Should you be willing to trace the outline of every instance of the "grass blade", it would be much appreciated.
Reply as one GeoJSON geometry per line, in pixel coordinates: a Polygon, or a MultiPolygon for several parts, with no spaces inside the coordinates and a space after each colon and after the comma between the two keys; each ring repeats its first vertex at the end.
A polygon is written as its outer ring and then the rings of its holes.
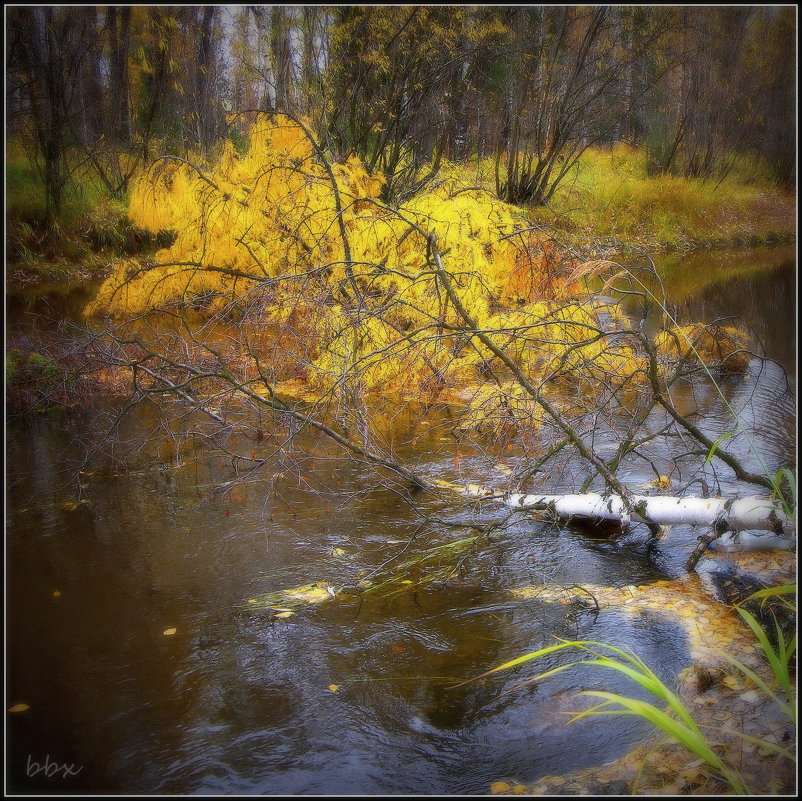
{"type": "Polygon", "coordinates": [[[709,451],[705,460],[704,465],[706,467],[712,459],[718,447],[721,443],[727,439],[731,438],[735,432],[727,432],[718,438],[712,445],[709,451]]]}
{"type": "Polygon", "coordinates": [[[737,611],[754,633],[778,683],[779,683],[789,701],[792,695],[791,680],[788,668],[788,664],[782,661],[771,645],[766,634],[755,618],[747,611],[741,608],[737,608],[737,611]]]}
{"type": "Polygon", "coordinates": [[[576,647],[581,641],[571,641],[567,642],[563,642],[524,655],[504,663],[484,673],[466,680],[454,686],[454,688],[459,687],[471,682],[484,678],[527,662],[545,655],[571,647],[576,647]]]}
{"type": "Polygon", "coordinates": [[[647,720],[720,772],[727,780],[737,794],[746,794],[746,787],[734,771],[725,764],[708,745],[698,728],[690,729],[661,710],[649,703],[613,693],[598,691],[584,691],[581,695],[586,695],[603,698],[621,705],[626,710],[647,720]]]}

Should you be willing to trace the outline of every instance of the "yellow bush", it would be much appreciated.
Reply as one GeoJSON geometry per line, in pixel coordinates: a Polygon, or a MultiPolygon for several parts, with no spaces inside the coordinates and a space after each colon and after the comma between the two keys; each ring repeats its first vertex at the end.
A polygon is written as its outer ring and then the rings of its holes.
{"type": "Polygon", "coordinates": [[[655,339],[655,346],[658,354],[674,362],[681,358],[689,359],[693,362],[700,362],[720,370],[739,372],[748,366],[751,356],[747,349],[748,341],[744,334],[735,327],[718,325],[706,325],[698,323],[682,327],[675,327],[668,331],[661,332],[655,339]]]}
{"type": "MultiPolygon", "coordinates": [[[[535,382],[570,376],[575,385],[607,379],[623,385],[643,364],[630,343],[602,334],[601,316],[610,312],[580,299],[581,287],[573,277],[576,264],[542,231],[525,220],[518,209],[453,177],[435,184],[395,211],[379,202],[383,177],[370,174],[355,156],[327,166],[302,127],[286,117],[260,115],[252,129],[248,151],[241,156],[228,144],[215,165],[204,171],[180,159],[164,158],[136,178],[128,213],[137,224],[151,231],[172,230],[176,236],[174,243],[157,254],[153,265],[122,262],[102,287],[89,312],[125,315],[201,299],[209,315],[253,300],[260,325],[276,329],[268,356],[286,375],[303,378],[318,389],[346,389],[350,392],[438,393],[442,387],[484,382],[491,370],[510,380],[491,350],[470,332],[448,296],[431,251],[435,244],[451,288],[476,324],[535,382]],[[292,344],[278,360],[282,342],[292,344]],[[287,353],[297,353],[295,366],[287,353]]],[[[523,392],[510,387],[477,397],[473,409],[508,403],[516,420],[536,413],[523,392]]]]}

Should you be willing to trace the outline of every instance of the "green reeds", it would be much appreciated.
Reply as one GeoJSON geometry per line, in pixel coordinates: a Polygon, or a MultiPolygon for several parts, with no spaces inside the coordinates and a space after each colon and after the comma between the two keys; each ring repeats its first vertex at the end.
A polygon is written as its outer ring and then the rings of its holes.
{"type": "MultiPolygon", "coordinates": [[[[772,672],[773,680],[771,686],[752,670],[731,655],[726,653],[723,655],[779,706],[788,719],[796,725],[796,694],[791,664],[796,651],[797,639],[795,632],[786,640],[786,635],[774,614],[773,616],[776,641],[776,648],[772,644],[762,626],[750,612],[742,608],[742,604],[752,600],[760,599],[762,603],[773,597],[796,596],[796,585],[784,585],[757,591],[735,607],[737,612],[753,632],[763,655],[772,672]],[[782,696],[774,692],[775,686],[780,689],[782,696]]],[[[795,605],[787,602],[787,606],[795,610],[795,605]]]]}
{"type": "MultiPolygon", "coordinates": [[[[747,794],[749,790],[737,769],[727,762],[714,751],[709,741],[678,696],[667,687],[636,654],[602,642],[578,640],[569,641],[561,640],[558,644],[546,647],[509,661],[459,685],[478,680],[562,650],[577,649],[593,657],[568,663],[544,672],[517,685],[512,690],[578,666],[610,669],[624,675],[650,693],[663,707],[621,694],[600,690],[587,690],[578,694],[603,699],[601,703],[574,715],[568,722],[574,722],[588,716],[607,715],[635,715],[648,721],[716,771],[730,786],[735,794],[747,794]]],[[[736,609],[754,635],[774,678],[768,681],[732,655],[722,652],[726,659],[769,698],[775,702],[790,721],[796,724],[796,696],[791,662],[796,649],[796,634],[787,639],[775,617],[777,647],[772,646],[766,633],[752,614],[736,605],[736,609]]],[[[795,761],[794,754],[789,750],[767,740],[731,730],[723,730],[729,734],[740,737],[787,759],[795,761]]],[[[757,600],[764,602],[774,596],[782,598],[796,593],[796,585],[785,585],[758,591],[744,601],[757,600]]]]}
{"type": "Polygon", "coordinates": [[[609,715],[635,715],[647,720],[710,766],[723,777],[737,794],[747,794],[747,788],[736,770],[717,755],[678,696],[669,689],[638,656],[611,645],[594,641],[573,640],[546,647],[509,661],[469,681],[474,681],[558,651],[569,649],[580,649],[595,658],[574,661],[557,667],[529,679],[515,688],[536,682],[577,666],[612,669],[626,676],[667,706],[668,712],[651,703],[619,694],[600,690],[581,691],[580,695],[604,699],[602,703],[576,714],[568,722],[574,722],[588,716],[609,715]],[[612,655],[603,654],[598,649],[604,649],[612,655]]]}

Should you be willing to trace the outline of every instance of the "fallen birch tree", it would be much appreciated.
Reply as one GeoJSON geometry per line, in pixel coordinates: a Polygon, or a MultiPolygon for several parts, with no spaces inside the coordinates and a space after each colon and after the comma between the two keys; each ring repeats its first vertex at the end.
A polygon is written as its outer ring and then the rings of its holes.
{"type": "Polygon", "coordinates": [[[625,530],[632,524],[645,524],[659,537],[664,527],[677,525],[705,527],[709,532],[700,538],[700,545],[689,558],[687,566],[692,569],[705,548],[722,538],[721,548],[733,550],[791,550],[796,548],[796,535],[794,522],[788,516],[781,502],[757,497],[733,498],[712,498],[603,494],[593,493],[549,495],[498,492],[472,483],[463,487],[450,482],[438,481],[439,486],[454,490],[467,497],[499,500],[513,509],[548,512],[560,520],[583,519],[597,522],[605,520],[618,522],[625,530]]]}
{"type": "Polygon", "coordinates": [[[131,198],[131,218],[148,230],[174,230],[176,241],[146,264],[120,263],[87,310],[108,320],[92,339],[93,359],[130,378],[129,408],[142,401],[161,405],[167,419],[179,407],[208,420],[192,432],[215,441],[236,467],[252,471],[303,452],[302,432],[323,434],[338,453],[375,471],[376,478],[411,502],[414,494],[443,485],[402,462],[391,422],[370,404],[378,395],[392,400],[392,415],[421,417],[433,406],[459,407],[447,432],[454,437],[456,466],[460,447],[477,448],[496,460],[500,453],[515,452],[514,489],[572,487],[571,495],[477,494],[502,498],[513,509],[549,509],[561,518],[587,518],[646,524],[656,537],[660,526],[683,524],[707,527],[700,549],[727,532],[758,531],[791,543],[789,512],[795,502],[791,481],[768,469],[756,447],[745,456],[732,448],[735,435],[749,437],[715,378],[746,371],[752,358],[746,336],[726,323],[681,325],[670,316],[655,269],[580,258],[514,209],[480,189],[451,179],[437,181],[395,209],[380,201],[381,179],[354,158],[332,161],[304,123],[286,116],[259,116],[246,155],[231,147],[208,170],[167,156],[137,178],[131,198]],[[785,501],[633,496],[620,477],[669,471],[684,492],[697,483],[723,496],[748,484],[785,501]],[[705,405],[721,399],[733,416],[726,434],[710,430],[705,405]],[[656,332],[645,324],[654,306],[663,313],[656,332]]]}
{"type": "Polygon", "coordinates": [[[548,510],[561,518],[580,518],[618,521],[625,528],[631,523],[642,523],[652,527],[683,525],[704,527],[709,531],[699,538],[699,543],[685,564],[688,569],[693,569],[701,556],[718,538],[727,535],[725,547],[734,550],[792,550],[796,544],[794,526],[779,502],[755,497],[736,499],[653,496],[634,495],[626,499],[618,495],[602,495],[592,493],[581,495],[556,495],[548,496],[513,494],[506,496],[504,500],[510,507],[534,510],[548,510]]]}
{"type": "Polygon", "coordinates": [[[624,527],[632,522],[663,526],[672,525],[687,525],[713,528],[720,532],[754,530],[771,531],[781,536],[790,537],[793,531],[791,522],[778,502],[754,497],[737,499],[653,496],[634,495],[627,499],[618,495],[582,494],[548,495],[520,494],[516,493],[505,496],[505,502],[512,508],[546,509],[563,518],[578,517],[619,521],[624,527]]]}

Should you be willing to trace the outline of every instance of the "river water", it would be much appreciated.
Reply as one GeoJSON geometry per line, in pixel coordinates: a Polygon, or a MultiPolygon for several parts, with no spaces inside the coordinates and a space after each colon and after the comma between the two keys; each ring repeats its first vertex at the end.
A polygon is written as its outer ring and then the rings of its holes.
{"type": "MultiPolygon", "coordinates": [[[[466,535],[444,524],[499,516],[494,508],[447,509],[426,498],[414,508],[367,470],[330,459],[323,445],[309,438],[305,462],[276,463],[250,480],[227,486],[233,469],[223,454],[194,440],[184,445],[168,437],[137,451],[125,466],[102,452],[86,464],[86,420],[40,420],[7,425],[7,701],[29,709],[7,715],[8,790],[62,793],[383,794],[486,794],[492,780],[512,776],[524,782],[623,755],[649,729],[625,717],[590,718],[564,727],[578,690],[596,687],[632,693],[625,681],[575,670],[506,693],[523,678],[567,661],[553,656],[533,667],[455,688],[456,683],[565,636],[629,646],[668,682],[690,661],[681,628],[658,616],[624,617],[613,609],[595,613],[512,597],[511,588],[548,582],[637,585],[680,575],[698,532],[678,527],[652,551],[636,540],[623,546],[576,528],[561,529],[518,518],[464,556],[446,582],[402,585],[392,596],[341,596],[283,619],[247,607],[248,598],[315,580],[338,588],[383,565],[466,535]]],[[[750,322],[767,355],[779,361],[795,381],[795,266],[793,248],[722,257],[700,253],[695,262],[661,265],[678,318],[711,320],[736,313],[750,322]]],[[[795,401],[778,366],[753,359],[748,375],[724,384],[730,400],[750,422],[767,470],[794,464],[795,401]]],[[[454,443],[433,420],[409,420],[420,436],[414,451],[402,455],[424,475],[481,482],[506,468],[477,450],[454,460],[454,443]]],[[[145,411],[123,423],[118,439],[135,444],[161,421],[145,411]]],[[[42,304],[35,297],[10,297],[9,312],[16,327],[42,304]]],[[[705,423],[711,434],[732,424],[713,394],[707,400],[705,423]]],[[[52,295],[49,305],[69,315],[71,299],[52,295]]],[[[734,436],[731,445],[749,462],[747,447],[734,436]]],[[[724,480],[724,489],[745,490],[724,480]]]]}

